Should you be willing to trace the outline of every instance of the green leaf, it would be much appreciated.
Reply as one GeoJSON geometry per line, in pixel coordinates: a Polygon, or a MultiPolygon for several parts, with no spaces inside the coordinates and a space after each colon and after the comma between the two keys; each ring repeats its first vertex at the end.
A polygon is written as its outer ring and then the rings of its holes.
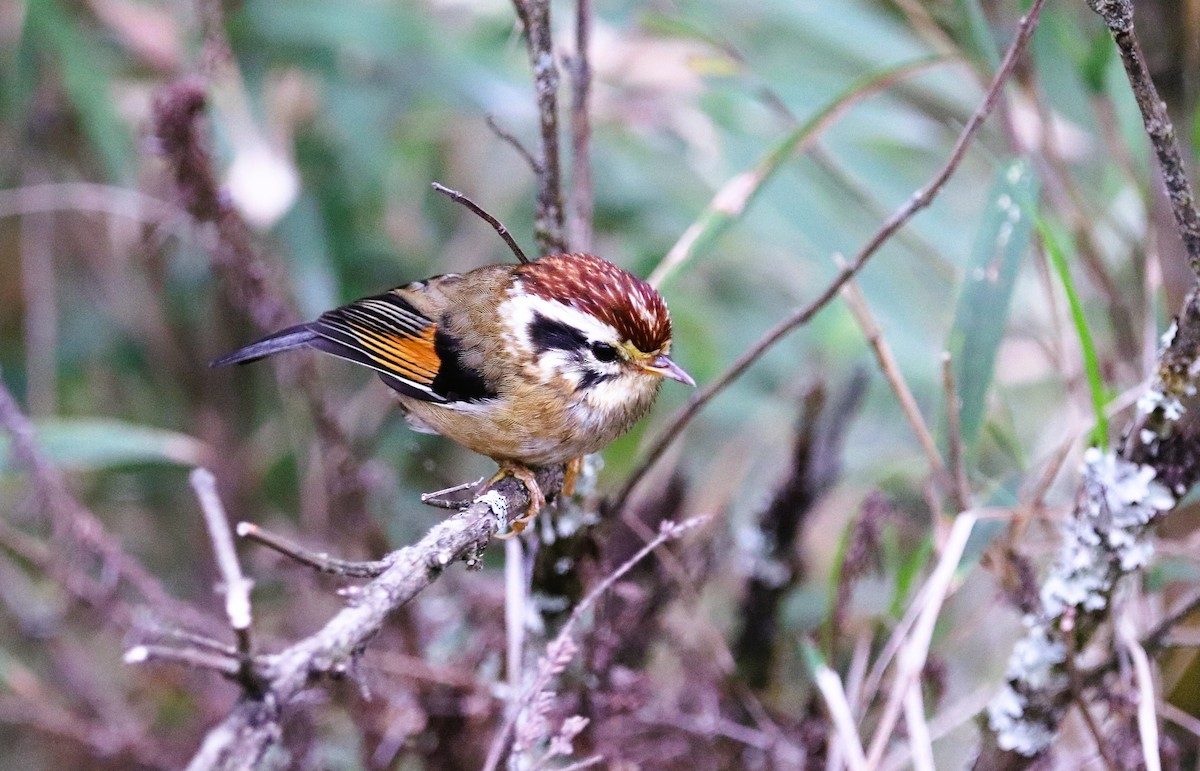
{"type": "MultiPolygon", "coordinates": [[[[52,463],[62,468],[75,471],[91,471],[142,463],[164,463],[188,466],[200,465],[207,452],[206,444],[185,434],[113,420],[81,418],[40,420],[35,423],[36,441],[52,463]]],[[[16,472],[9,448],[9,440],[0,440],[0,473],[16,472]]]]}
{"type": "Polygon", "coordinates": [[[986,395],[992,382],[995,362],[1009,316],[1011,300],[1022,257],[1028,249],[1032,227],[1032,202],[1036,199],[1037,183],[1028,167],[1020,161],[1015,161],[998,172],[988,198],[989,204],[983,216],[970,259],[950,336],[949,347],[952,354],[961,404],[961,425],[964,441],[973,445],[983,421],[986,395]]]}

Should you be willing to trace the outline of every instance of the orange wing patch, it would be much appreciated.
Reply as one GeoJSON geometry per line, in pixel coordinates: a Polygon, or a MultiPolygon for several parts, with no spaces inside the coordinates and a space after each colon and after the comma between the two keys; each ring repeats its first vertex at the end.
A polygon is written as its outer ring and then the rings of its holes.
{"type": "Polygon", "coordinates": [[[398,333],[380,333],[364,328],[355,328],[355,335],[367,354],[384,368],[403,378],[427,386],[436,378],[441,363],[435,348],[436,325],[430,325],[415,336],[398,333]]]}
{"type": "Polygon", "coordinates": [[[320,343],[313,346],[329,353],[371,368],[383,375],[390,386],[410,395],[432,401],[445,401],[445,397],[432,388],[443,364],[437,350],[437,324],[418,311],[397,292],[390,293],[362,299],[324,314],[309,327],[321,337],[320,343]]]}

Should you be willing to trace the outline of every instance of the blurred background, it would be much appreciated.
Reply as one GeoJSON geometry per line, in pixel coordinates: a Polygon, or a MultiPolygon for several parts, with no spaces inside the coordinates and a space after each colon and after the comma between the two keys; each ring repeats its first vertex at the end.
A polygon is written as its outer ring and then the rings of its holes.
{"type": "MultiPolygon", "coordinates": [[[[181,767],[239,692],[210,672],[121,663],[127,647],[190,630],[224,636],[217,576],[187,472],[197,464],[213,469],[230,514],[343,557],[373,557],[416,540],[440,517],[418,494],[493,473],[491,463],[442,439],[409,432],[377,379],[361,369],[299,353],[280,364],[210,371],[205,362],[278,326],[414,279],[511,259],[490,227],[430,189],[433,181],[463,191],[504,222],[531,253],[536,179],[521,154],[488,123],[535,149],[538,122],[525,43],[507,2],[28,0],[0,4],[0,371],[49,462],[94,519],[74,528],[48,513],[47,492],[11,452],[0,461],[0,767],[181,767]],[[220,226],[196,218],[154,125],[166,86],[193,77],[209,98],[202,120],[222,201],[243,224],[247,253],[223,254],[220,226]]],[[[970,506],[987,508],[938,624],[925,681],[939,767],[961,767],[977,743],[976,716],[1001,680],[1032,575],[1053,553],[1055,524],[1069,509],[1080,457],[1104,413],[1116,437],[1189,277],[1112,40],[1084,3],[1051,3],[999,107],[939,198],[875,256],[856,283],[943,457],[961,443],[970,506]],[[950,351],[961,405],[961,442],[950,442],[942,352],[950,351]]],[[[881,675],[869,670],[935,559],[957,505],[932,470],[855,317],[840,299],[769,353],[701,413],[629,504],[646,521],[710,514],[709,524],[636,572],[596,614],[581,661],[567,675],[561,711],[592,718],[576,750],[647,768],[824,767],[827,729],[804,648],[862,688],[861,719],[870,727],[881,675]]],[[[693,224],[704,236],[661,287],[673,313],[676,358],[703,386],[785,315],[814,298],[892,213],[941,168],[1012,37],[1024,3],[996,0],[595,3],[591,29],[594,252],[645,277],[693,224]],[[745,208],[716,223],[705,208],[747,170],[764,172],[745,208]]],[[[454,569],[396,617],[349,678],[288,715],[288,766],[308,768],[471,768],[479,766],[503,709],[495,688],[504,660],[500,548],[478,573],[454,569]]],[[[343,604],[340,585],[258,548],[241,548],[253,580],[257,645],[269,652],[314,631],[343,604]]],[[[1144,45],[1186,151],[1195,155],[1200,4],[1138,2],[1144,45]]],[[[1152,612],[1198,575],[1188,540],[1196,510],[1185,501],[1134,599],[1152,612]]],[[[668,384],[650,418],[605,452],[591,509],[621,485],[691,393],[668,384]]],[[[636,548],[617,517],[600,517],[574,568],[585,585],[636,548]]],[[[1160,659],[1163,692],[1180,723],[1200,710],[1191,648],[1160,659]]],[[[574,54],[574,4],[554,5],[559,62],[574,54]]],[[[1197,736],[1166,721],[1167,741],[1182,758],[1196,758],[1197,736]]],[[[1062,747],[1082,764],[1095,754],[1070,722],[1062,747]]],[[[894,768],[907,763],[901,741],[886,756],[894,768]]],[[[571,95],[564,65],[563,117],[571,95]]]]}

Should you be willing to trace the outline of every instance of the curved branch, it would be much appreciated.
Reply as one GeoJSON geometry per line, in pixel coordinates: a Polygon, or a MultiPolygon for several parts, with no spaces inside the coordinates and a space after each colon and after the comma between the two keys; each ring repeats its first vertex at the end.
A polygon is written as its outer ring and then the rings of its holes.
{"type": "Polygon", "coordinates": [[[929,206],[953,174],[965,156],[967,149],[994,108],[1006,83],[1037,24],[1045,0],[1036,0],[1021,22],[1018,31],[993,79],[983,100],[963,128],[947,160],[926,186],[918,190],[886,220],[850,263],[843,267],[819,296],[778,323],[749,348],[716,380],[697,392],[674,418],[670,426],[655,439],[644,461],[614,498],[611,510],[620,511],[634,489],[698,412],[748,369],[768,350],[789,333],[808,322],[837,296],[842,287],[856,275],[887,241],[899,231],[921,210],[929,206]]]}
{"type": "MultiPolygon", "coordinates": [[[[280,711],[322,676],[344,675],[372,637],[378,633],[389,615],[431,585],[448,566],[461,559],[475,566],[484,547],[497,531],[507,525],[508,513],[523,511],[529,504],[529,493],[521,482],[508,476],[493,485],[464,510],[433,527],[421,541],[388,555],[389,568],[355,594],[354,599],[316,632],[279,653],[261,659],[262,696],[244,695],[222,722],[211,729],[189,766],[190,771],[254,769],[269,750],[281,740],[280,711]]],[[[562,487],[563,467],[540,468],[537,473],[538,486],[550,496],[562,487]]]]}

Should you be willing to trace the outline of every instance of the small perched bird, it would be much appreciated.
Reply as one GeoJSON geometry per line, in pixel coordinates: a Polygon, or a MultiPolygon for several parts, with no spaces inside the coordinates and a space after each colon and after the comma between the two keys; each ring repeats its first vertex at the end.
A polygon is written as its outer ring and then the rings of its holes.
{"type": "Polygon", "coordinates": [[[287,328],[212,362],[212,366],[251,362],[283,351],[309,347],[373,369],[394,390],[410,425],[417,431],[440,434],[501,464],[493,482],[509,474],[524,482],[532,498],[528,511],[513,523],[510,535],[521,532],[546,501],[530,468],[567,462],[575,471],[582,456],[599,451],[626,431],[650,409],[664,377],[695,386],[694,380],[670,358],[671,322],[664,300],[652,286],[607,261],[588,254],[557,254],[520,264],[488,265],[463,274],[446,274],[413,283],[327,311],[314,321],[287,328]]]}

